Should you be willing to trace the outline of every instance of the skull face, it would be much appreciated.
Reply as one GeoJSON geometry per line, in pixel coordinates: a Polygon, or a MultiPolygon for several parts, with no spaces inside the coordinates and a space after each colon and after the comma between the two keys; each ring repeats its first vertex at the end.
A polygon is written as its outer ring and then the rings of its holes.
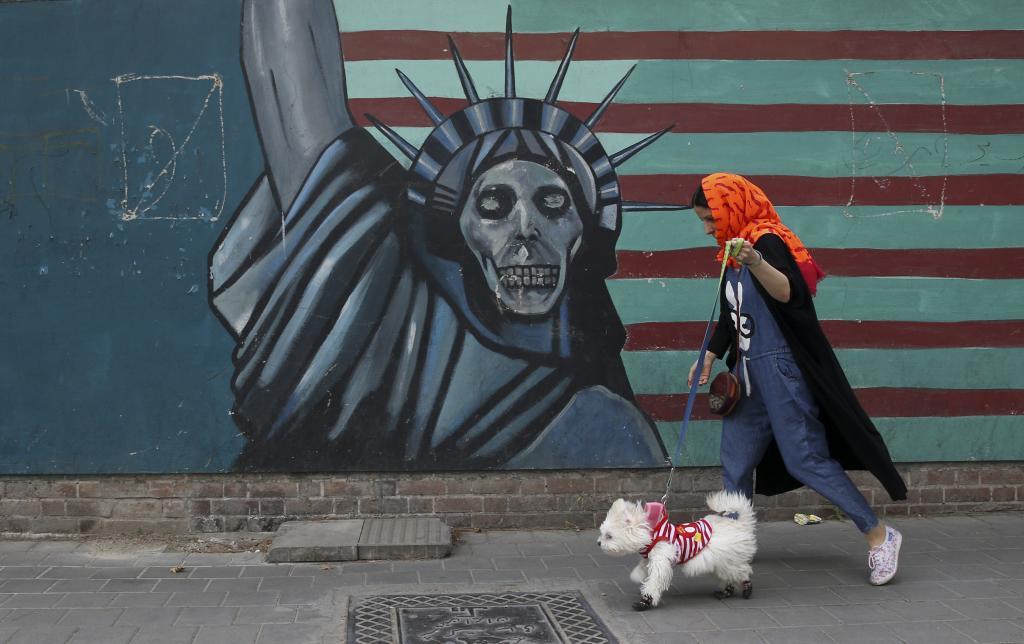
{"type": "Polygon", "coordinates": [[[565,181],[550,169],[531,161],[509,160],[496,165],[476,178],[460,214],[459,225],[468,246],[479,261],[486,281],[501,306],[515,314],[533,316],[548,314],[558,301],[564,289],[567,269],[582,241],[582,221],[565,181]]]}

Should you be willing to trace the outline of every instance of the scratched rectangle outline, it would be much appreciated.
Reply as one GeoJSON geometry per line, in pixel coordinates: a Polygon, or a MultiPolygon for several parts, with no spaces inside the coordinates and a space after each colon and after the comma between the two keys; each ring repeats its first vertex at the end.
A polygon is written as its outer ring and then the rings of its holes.
{"type": "MultiPolygon", "coordinates": [[[[849,98],[851,139],[850,192],[842,214],[848,218],[855,217],[851,209],[856,199],[856,184],[858,167],[856,162],[857,132],[856,121],[854,109],[855,97],[859,94],[884,125],[886,133],[894,142],[895,150],[900,152],[910,169],[912,179],[918,178],[912,164],[912,155],[908,155],[897,133],[889,126],[881,110],[887,104],[879,102],[858,80],[862,77],[867,78],[879,73],[894,73],[900,70],[872,71],[852,71],[846,69],[846,80],[849,98]]],[[[948,165],[948,131],[946,117],[946,108],[945,79],[942,73],[911,71],[905,73],[915,76],[934,78],[938,83],[939,102],[943,127],[941,132],[942,146],[942,167],[948,165]]],[[[915,213],[927,214],[938,220],[942,217],[944,210],[948,176],[943,174],[940,192],[936,203],[923,205],[919,208],[903,209],[881,213],[871,216],[884,216],[896,214],[915,213]]],[[[923,187],[915,183],[916,188],[923,191],[923,187]]],[[[874,177],[875,182],[879,181],[879,177],[874,177]]]]}
{"type": "Polygon", "coordinates": [[[223,91],[223,77],[217,73],[194,76],[178,75],[142,75],[130,73],[118,75],[111,79],[116,88],[116,100],[120,125],[123,178],[123,191],[121,205],[121,217],[122,221],[145,220],[207,220],[211,222],[218,221],[225,207],[227,192],[227,172],[223,91]],[[128,144],[125,128],[124,108],[121,87],[127,83],[154,80],[210,81],[211,85],[209,90],[187,136],[180,146],[176,146],[175,152],[154,180],[143,192],[152,189],[169,170],[171,176],[163,193],[149,205],[147,209],[140,211],[145,198],[140,198],[135,207],[130,207],[128,160],[127,156],[128,144]],[[220,133],[220,155],[223,184],[222,194],[215,212],[208,219],[201,216],[143,216],[148,209],[153,207],[169,189],[173,181],[173,165],[191,141],[191,137],[204,117],[214,94],[217,96],[218,122],[220,133]]]}
{"type": "Polygon", "coordinates": [[[580,592],[576,591],[534,592],[377,595],[361,597],[353,601],[349,611],[348,628],[348,641],[357,644],[393,644],[401,641],[399,637],[397,608],[435,608],[495,607],[528,604],[540,604],[566,642],[585,644],[618,644],[619,640],[611,633],[580,592]]]}

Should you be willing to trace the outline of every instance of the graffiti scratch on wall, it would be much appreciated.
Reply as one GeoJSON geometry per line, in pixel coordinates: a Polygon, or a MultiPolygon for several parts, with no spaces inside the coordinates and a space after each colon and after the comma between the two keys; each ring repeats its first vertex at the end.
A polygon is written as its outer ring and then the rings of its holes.
{"type": "MultiPolygon", "coordinates": [[[[120,217],[126,221],[141,219],[199,219],[217,221],[225,206],[228,179],[224,131],[223,78],[217,73],[194,76],[175,75],[159,76],[124,74],[112,78],[117,90],[117,111],[121,134],[123,192],[120,204],[120,217]],[[166,113],[166,107],[154,110],[154,103],[177,105],[176,113],[193,114],[193,118],[162,123],[142,121],[132,117],[135,112],[148,115],[166,113]],[[187,200],[174,194],[186,182],[203,184],[202,201],[196,204],[194,196],[187,200]],[[209,180],[212,173],[216,181],[209,180]]],[[[95,111],[82,93],[83,104],[94,119],[95,111]]]]}

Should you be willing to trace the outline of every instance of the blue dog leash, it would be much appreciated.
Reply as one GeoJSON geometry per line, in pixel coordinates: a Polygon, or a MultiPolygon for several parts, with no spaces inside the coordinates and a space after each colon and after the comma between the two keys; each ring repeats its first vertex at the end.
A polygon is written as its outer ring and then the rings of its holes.
{"type": "Polygon", "coordinates": [[[713,305],[709,320],[705,330],[697,362],[698,368],[695,372],[689,391],[683,419],[680,430],[674,454],[669,462],[670,470],[665,493],[661,499],[661,503],[666,503],[672,484],[676,467],[686,435],[694,404],[702,370],[719,301],[722,284],[729,259],[736,256],[742,248],[742,244],[735,247],[730,239],[726,245],[713,305]]]}

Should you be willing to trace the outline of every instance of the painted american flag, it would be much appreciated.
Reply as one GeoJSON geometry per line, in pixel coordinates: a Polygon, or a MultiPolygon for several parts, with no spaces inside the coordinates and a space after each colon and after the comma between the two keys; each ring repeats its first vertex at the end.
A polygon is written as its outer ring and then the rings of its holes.
{"type": "MultiPolygon", "coordinates": [[[[850,380],[898,461],[1023,460],[1024,448],[1024,259],[1024,3],[1007,0],[937,3],[927,0],[822,3],[811,0],[738,0],[733,2],[570,0],[514,0],[512,5],[519,95],[542,97],[575,27],[582,31],[559,103],[585,117],[632,64],[637,66],[598,128],[606,149],[618,150],[671,123],[676,128],[620,170],[625,199],[686,203],[702,175],[723,170],[743,174],[762,187],[830,276],[820,286],[815,306],[850,380]]],[[[502,93],[505,2],[493,0],[336,0],[353,114],[372,113],[415,144],[425,137],[431,125],[393,71],[398,66],[447,114],[465,104],[448,52],[447,34],[453,36],[483,96],[502,93]]],[[[623,358],[640,405],[656,419],[671,451],[685,402],[685,380],[714,297],[714,252],[691,213],[683,212],[627,212],[619,246],[619,272],[608,285],[630,334],[623,358]]],[[[680,462],[701,465],[717,463],[719,427],[701,399],[680,462]]]]}

